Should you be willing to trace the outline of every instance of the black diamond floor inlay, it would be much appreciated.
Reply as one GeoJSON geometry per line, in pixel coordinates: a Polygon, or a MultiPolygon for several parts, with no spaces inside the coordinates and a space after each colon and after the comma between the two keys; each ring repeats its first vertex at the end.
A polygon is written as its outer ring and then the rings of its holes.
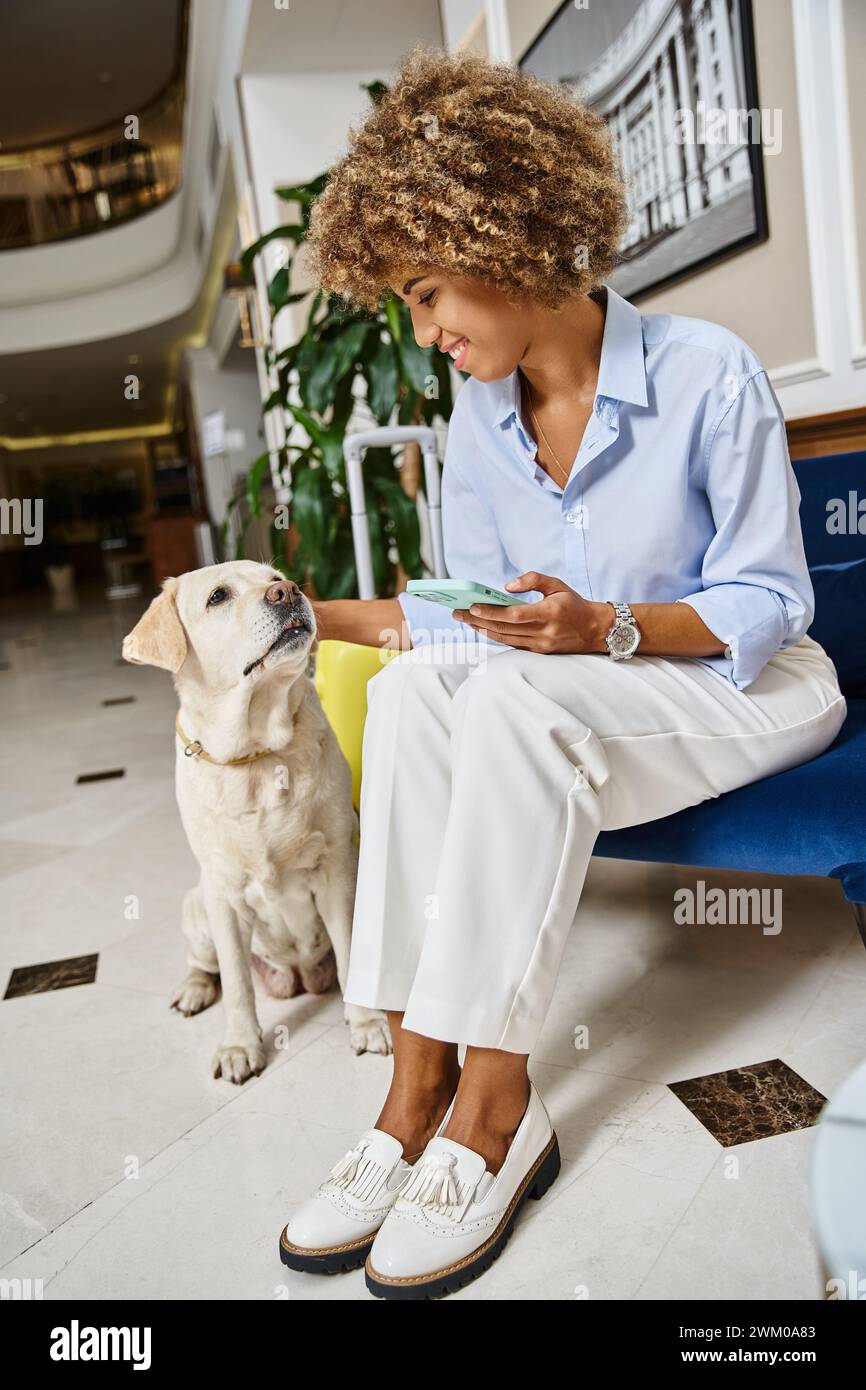
{"type": "Polygon", "coordinates": [[[724,1147],[814,1126],[827,1098],[779,1058],[763,1062],[670,1084],[670,1089],[724,1147]]]}
{"type": "Polygon", "coordinates": [[[125,775],[125,769],[115,769],[79,775],[76,780],[76,784],[81,784],[120,778],[125,775]]]}
{"type": "Polygon", "coordinates": [[[107,698],[102,700],[102,706],[107,707],[134,703],[137,697],[129,695],[129,696],[107,698]]]}
{"type": "Polygon", "coordinates": [[[4,996],[7,999],[91,983],[95,980],[98,961],[98,953],[13,969],[4,996]]]}

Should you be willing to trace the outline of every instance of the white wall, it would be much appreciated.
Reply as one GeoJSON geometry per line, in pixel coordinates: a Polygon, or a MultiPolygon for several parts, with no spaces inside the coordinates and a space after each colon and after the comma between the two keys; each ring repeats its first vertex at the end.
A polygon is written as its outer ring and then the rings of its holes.
{"type": "MultiPolygon", "coordinates": [[[[264,74],[241,77],[240,87],[247,133],[247,159],[258,224],[264,230],[296,217],[298,208],[285,205],[273,192],[276,187],[306,182],[329,169],[345,151],[349,126],[361,119],[369,107],[369,100],[361,85],[388,76],[384,67],[364,71],[281,75],[264,74]]],[[[278,318],[276,340],[279,346],[294,339],[293,327],[306,318],[302,305],[294,318],[290,309],[278,318]]],[[[263,259],[269,276],[276,267],[276,246],[267,247],[263,259]]]]}
{"type": "MultiPolygon", "coordinates": [[[[764,159],[770,240],[640,301],[643,311],[675,312],[725,323],[747,341],[764,361],[788,420],[860,407],[866,399],[866,146],[862,133],[866,114],[866,7],[863,0],[758,0],[753,6],[760,106],[782,114],[782,152],[764,159]]],[[[558,0],[506,0],[513,59],[517,60],[559,7],[558,0]]]]}
{"type": "Polygon", "coordinates": [[[446,46],[451,51],[455,50],[468,32],[476,22],[484,7],[484,0],[439,0],[446,46]]]}
{"type": "Polygon", "coordinates": [[[213,523],[219,527],[225,518],[227,505],[233,493],[235,478],[246,474],[250,465],[266,446],[256,433],[261,425],[261,404],[256,373],[252,361],[249,370],[232,370],[223,367],[210,347],[185,350],[185,363],[193,408],[194,424],[200,444],[203,439],[203,422],[206,415],[218,410],[224,413],[226,430],[241,431],[244,443],[221,454],[202,458],[207,510],[213,523]]]}

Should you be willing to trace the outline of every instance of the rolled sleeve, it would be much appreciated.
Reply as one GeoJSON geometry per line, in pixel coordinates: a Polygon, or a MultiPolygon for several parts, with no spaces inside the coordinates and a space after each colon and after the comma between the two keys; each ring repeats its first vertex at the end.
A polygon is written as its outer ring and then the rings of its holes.
{"type": "MultiPolygon", "coordinates": [[[[506,579],[507,564],[489,503],[470,484],[464,472],[464,462],[478,457],[469,411],[469,391],[465,385],[458,396],[448,431],[441,487],[441,515],[444,555],[448,576],[455,579],[474,580],[502,589],[506,579]]],[[[433,641],[480,643],[497,650],[511,650],[506,645],[495,641],[466,623],[453,618],[446,606],[403,592],[397,595],[414,647],[433,641]]]]}
{"type": "Polygon", "coordinates": [[[788,644],[790,625],[786,609],[779,595],[769,589],[747,584],[720,584],[676,601],[690,604],[706,625],[727,646],[724,656],[704,658],[722,672],[739,689],[743,689],[754,681],[772,654],[788,644]]]}
{"type": "Polygon", "coordinates": [[[726,676],[737,689],[745,689],[757,678],[772,654],[802,639],[814,617],[814,594],[805,555],[799,517],[800,493],[790,461],[783,415],[764,369],[749,375],[732,400],[725,403],[711,432],[705,455],[705,488],[716,531],[706,551],[701,571],[702,589],[676,600],[690,605],[726,647],[725,654],[704,659],[726,676]]]}

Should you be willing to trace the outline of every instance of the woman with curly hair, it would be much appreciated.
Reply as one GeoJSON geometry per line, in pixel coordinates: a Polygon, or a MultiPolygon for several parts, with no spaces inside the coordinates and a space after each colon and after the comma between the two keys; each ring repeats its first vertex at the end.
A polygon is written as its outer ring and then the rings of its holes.
{"type": "MultiPolygon", "coordinates": [[[[722,326],[673,314],[642,314],[607,285],[627,219],[625,195],[603,121],[560,88],[473,56],[416,51],[352,139],[313,212],[314,267],[323,289],[372,310],[386,291],[408,305],[417,343],[446,352],[467,376],[451,418],[442,484],[443,536],[449,575],[510,591],[518,602],[449,612],[417,596],[317,602],[318,637],[405,648],[369,682],[363,757],[360,863],[346,1001],[387,1011],[395,1053],[392,1084],[375,1123],[296,1212],[281,1236],[281,1258],[294,1269],[335,1270],[366,1264],[367,1287],[385,1298],[424,1298],[452,1291],[482,1273],[502,1251],[526,1197],[541,1197],[560,1170],[557,1136],[526,1066],[542,1029],[598,832],[653,820],[808,760],[832,743],[847,713],[833,663],[807,632],[814,607],[782,414],[763,366],[746,344],[722,326]]],[[[550,1050],[574,1025],[568,1020],[547,1035],[550,1050]]]]}

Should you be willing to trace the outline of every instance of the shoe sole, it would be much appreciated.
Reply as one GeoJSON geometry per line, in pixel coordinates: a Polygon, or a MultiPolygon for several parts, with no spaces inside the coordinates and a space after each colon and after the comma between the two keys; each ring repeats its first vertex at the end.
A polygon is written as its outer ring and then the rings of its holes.
{"type": "Polygon", "coordinates": [[[452,1293],[472,1282],[491,1266],[505,1247],[512,1232],[521,1207],[528,1198],[540,1200],[560,1173],[561,1161],[557,1137],[555,1132],[523,1181],[497,1228],[484,1244],[464,1259],[431,1274],[400,1278],[391,1278],[378,1273],[367,1258],[365,1265],[366,1286],[374,1296],[386,1299],[417,1300],[432,1299],[452,1293]]]}
{"type": "Polygon", "coordinates": [[[346,1272],[363,1267],[372,1246],[376,1233],[359,1241],[320,1249],[299,1247],[287,1240],[285,1228],[280,1237],[279,1246],[280,1258],[283,1264],[296,1271],[309,1273],[330,1274],[346,1272]]]}

